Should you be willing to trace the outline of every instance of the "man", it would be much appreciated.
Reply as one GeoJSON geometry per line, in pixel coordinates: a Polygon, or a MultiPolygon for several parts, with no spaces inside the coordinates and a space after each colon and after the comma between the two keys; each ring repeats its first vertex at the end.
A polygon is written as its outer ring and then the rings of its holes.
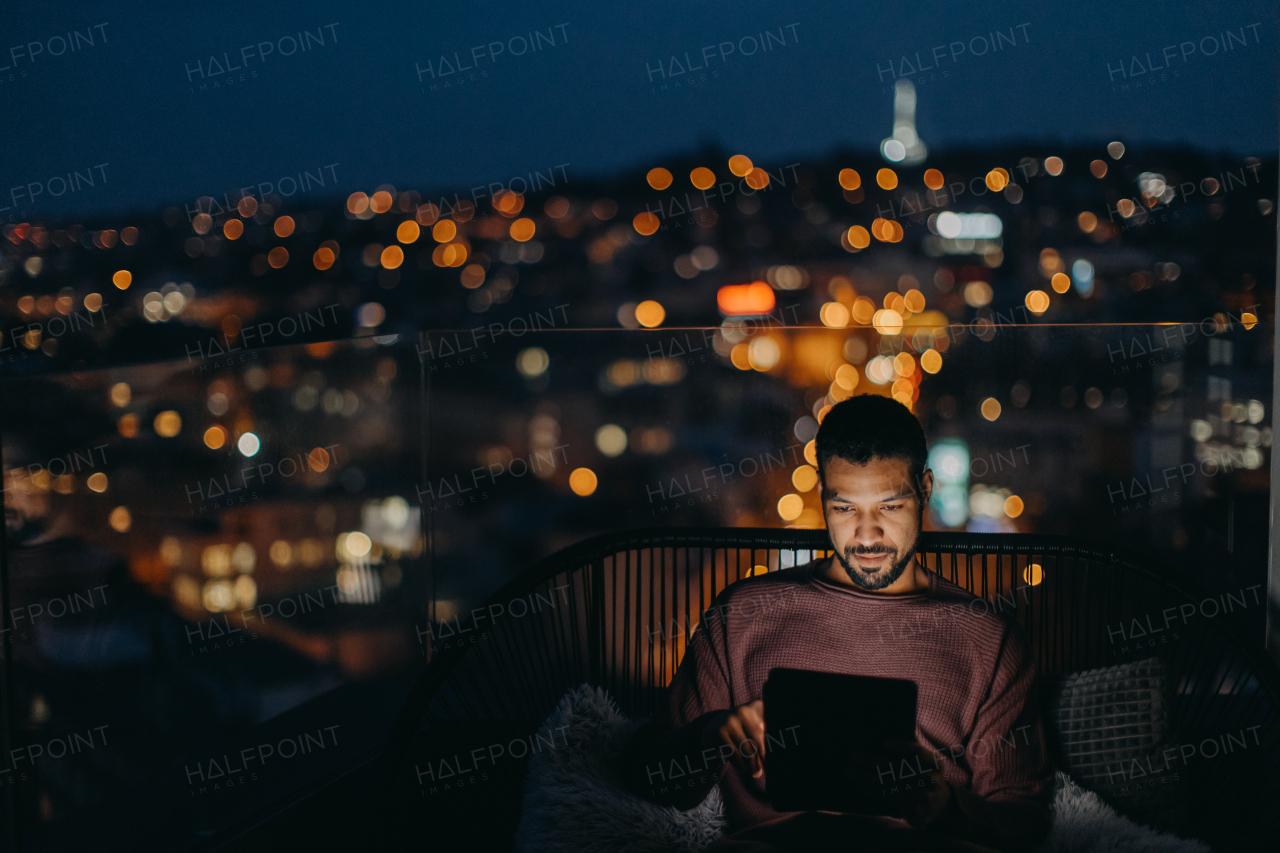
{"type": "Polygon", "coordinates": [[[743,580],[728,587],[707,611],[670,686],[666,718],[639,729],[622,758],[628,784],[637,794],[686,809],[698,805],[718,782],[724,800],[729,832],[712,850],[1026,850],[1047,831],[1052,777],[1034,693],[1035,671],[1026,640],[1016,624],[973,604],[973,595],[922,567],[914,556],[933,481],[923,429],[908,409],[890,398],[866,395],[849,399],[830,409],[818,432],[816,446],[823,511],[835,555],[803,566],[743,580]],[[784,733],[765,733],[762,687],[774,666],[915,681],[919,690],[915,742],[875,743],[874,733],[850,731],[849,743],[829,746],[849,751],[849,775],[860,793],[842,814],[817,812],[781,814],[770,808],[762,760],[768,748],[785,748],[784,733]]]}

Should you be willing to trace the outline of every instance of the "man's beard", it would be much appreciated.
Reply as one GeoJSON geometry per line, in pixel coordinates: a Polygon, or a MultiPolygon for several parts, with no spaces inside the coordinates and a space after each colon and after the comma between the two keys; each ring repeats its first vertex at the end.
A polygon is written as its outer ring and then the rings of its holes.
{"type": "Polygon", "coordinates": [[[919,529],[917,535],[911,546],[899,560],[896,549],[886,547],[869,549],[847,546],[844,553],[836,552],[836,556],[852,582],[857,586],[869,591],[874,591],[886,588],[902,576],[915,555],[919,540],[919,529]],[[854,556],[859,554],[863,555],[878,554],[890,554],[892,561],[889,571],[880,570],[870,575],[860,568],[854,560],[854,556]]]}

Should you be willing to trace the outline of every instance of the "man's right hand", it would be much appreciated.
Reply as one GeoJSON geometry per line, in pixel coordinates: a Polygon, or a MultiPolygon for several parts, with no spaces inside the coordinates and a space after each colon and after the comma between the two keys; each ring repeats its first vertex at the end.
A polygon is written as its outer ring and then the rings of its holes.
{"type": "Polygon", "coordinates": [[[747,775],[757,779],[764,774],[763,761],[765,746],[764,704],[761,699],[738,707],[731,711],[724,712],[724,716],[712,722],[708,729],[709,739],[718,747],[726,745],[733,750],[721,749],[721,755],[726,754],[738,769],[747,775]]]}

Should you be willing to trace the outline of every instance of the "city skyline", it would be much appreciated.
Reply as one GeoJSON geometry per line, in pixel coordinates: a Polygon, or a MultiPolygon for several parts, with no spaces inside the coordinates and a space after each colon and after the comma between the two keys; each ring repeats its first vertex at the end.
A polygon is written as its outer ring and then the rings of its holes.
{"type": "Polygon", "coordinates": [[[858,27],[826,27],[842,13],[833,3],[783,13],[760,3],[739,5],[732,21],[714,11],[660,5],[616,13],[572,2],[534,11],[495,2],[488,14],[464,21],[431,21],[407,7],[352,21],[335,3],[294,10],[256,9],[252,25],[235,13],[205,20],[184,12],[137,21],[108,8],[13,13],[0,56],[0,97],[9,116],[5,149],[20,152],[0,169],[0,218],[7,222],[152,208],[341,163],[334,177],[342,193],[387,183],[426,190],[493,182],[565,162],[585,181],[685,157],[712,146],[762,161],[824,158],[836,150],[875,151],[892,128],[895,83],[906,78],[917,88],[917,128],[933,154],[1011,142],[1068,146],[1090,141],[1172,146],[1266,158],[1276,150],[1276,93],[1241,83],[1277,79],[1276,10],[1260,3],[1234,7],[1209,16],[1163,5],[1136,12],[1095,3],[1045,11],[1032,6],[948,8],[948,15],[921,15],[906,26],[891,8],[862,10],[858,27]],[[83,174],[100,166],[101,180],[56,192],[56,177],[83,174]]]}

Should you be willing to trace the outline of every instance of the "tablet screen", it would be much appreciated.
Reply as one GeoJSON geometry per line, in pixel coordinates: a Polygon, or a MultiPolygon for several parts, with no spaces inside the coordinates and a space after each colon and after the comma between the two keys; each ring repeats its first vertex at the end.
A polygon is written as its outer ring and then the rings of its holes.
{"type": "Polygon", "coordinates": [[[885,740],[915,740],[917,685],[914,681],[777,668],[771,670],[763,691],[766,732],[765,764],[767,797],[778,811],[861,811],[870,804],[858,803],[848,773],[854,752],[870,748],[885,740]]]}

